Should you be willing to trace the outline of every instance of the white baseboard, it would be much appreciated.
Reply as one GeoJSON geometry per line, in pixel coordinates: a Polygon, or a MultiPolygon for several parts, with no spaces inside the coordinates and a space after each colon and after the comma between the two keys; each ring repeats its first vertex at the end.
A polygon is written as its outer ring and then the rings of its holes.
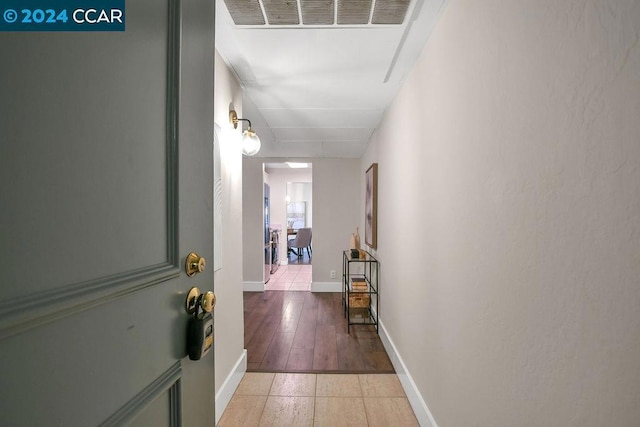
{"type": "Polygon", "coordinates": [[[342,282],[311,282],[310,288],[311,292],[342,292],[342,282]]]}
{"type": "Polygon", "coordinates": [[[265,284],[262,282],[243,282],[243,290],[246,292],[264,292],[265,288],[265,284]]]}
{"type": "Polygon", "coordinates": [[[393,342],[389,336],[386,329],[379,319],[379,334],[382,342],[392,363],[418,421],[421,427],[437,427],[436,422],[428,407],[406,367],[393,342]]]}
{"type": "Polygon", "coordinates": [[[242,354],[220,388],[215,397],[215,424],[217,425],[238,386],[240,383],[247,369],[247,351],[245,348],[242,354]]]}

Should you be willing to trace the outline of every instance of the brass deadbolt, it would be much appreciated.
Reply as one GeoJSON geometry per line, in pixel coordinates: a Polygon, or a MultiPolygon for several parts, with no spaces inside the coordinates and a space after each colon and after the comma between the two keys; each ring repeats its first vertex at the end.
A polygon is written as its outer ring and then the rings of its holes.
{"type": "Polygon", "coordinates": [[[195,252],[192,252],[187,255],[185,267],[187,275],[190,277],[198,273],[204,272],[206,264],[205,258],[201,257],[195,252]]]}

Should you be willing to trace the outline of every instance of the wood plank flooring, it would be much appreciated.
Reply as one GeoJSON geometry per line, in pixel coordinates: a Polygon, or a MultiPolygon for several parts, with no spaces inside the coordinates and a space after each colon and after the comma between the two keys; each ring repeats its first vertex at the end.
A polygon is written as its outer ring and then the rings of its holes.
{"type": "Polygon", "coordinates": [[[351,326],[351,333],[347,334],[346,320],[343,315],[340,293],[317,293],[294,291],[244,292],[244,310],[245,344],[248,360],[248,371],[259,372],[297,372],[320,373],[332,372],[349,373],[394,373],[393,367],[379,337],[372,326],[351,326]]]}

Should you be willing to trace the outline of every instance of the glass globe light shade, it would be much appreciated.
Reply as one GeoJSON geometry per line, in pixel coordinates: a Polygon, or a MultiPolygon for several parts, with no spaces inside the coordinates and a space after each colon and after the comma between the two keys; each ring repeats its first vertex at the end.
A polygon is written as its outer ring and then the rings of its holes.
{"type": "Polygon", "coordinates": [[[248,156],[252,156],[258,153],[261,147],[261,142],[259,138],[256,133],[251,130],[245,130],[243,134],[242,141],[242,151],[244,155],[248,156]]]}

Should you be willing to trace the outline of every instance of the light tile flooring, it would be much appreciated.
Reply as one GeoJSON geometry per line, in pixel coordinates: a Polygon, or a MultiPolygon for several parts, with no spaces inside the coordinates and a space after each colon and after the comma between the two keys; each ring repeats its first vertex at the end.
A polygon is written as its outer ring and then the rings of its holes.
{"type": "Polygon", "coordinates": [[[275,273],[271,277],[265,286],[265,290],[301,291],[309,291],[312,274],[312,265],[281,265],[275,273]]]}
{"type": "Polygon", "coordinates": [[[219,422],[218,427],[241,426],[332,426],[419,426],[396,374],[308,374],[286,373],[246,373],[243,379],[219,422]]]}

